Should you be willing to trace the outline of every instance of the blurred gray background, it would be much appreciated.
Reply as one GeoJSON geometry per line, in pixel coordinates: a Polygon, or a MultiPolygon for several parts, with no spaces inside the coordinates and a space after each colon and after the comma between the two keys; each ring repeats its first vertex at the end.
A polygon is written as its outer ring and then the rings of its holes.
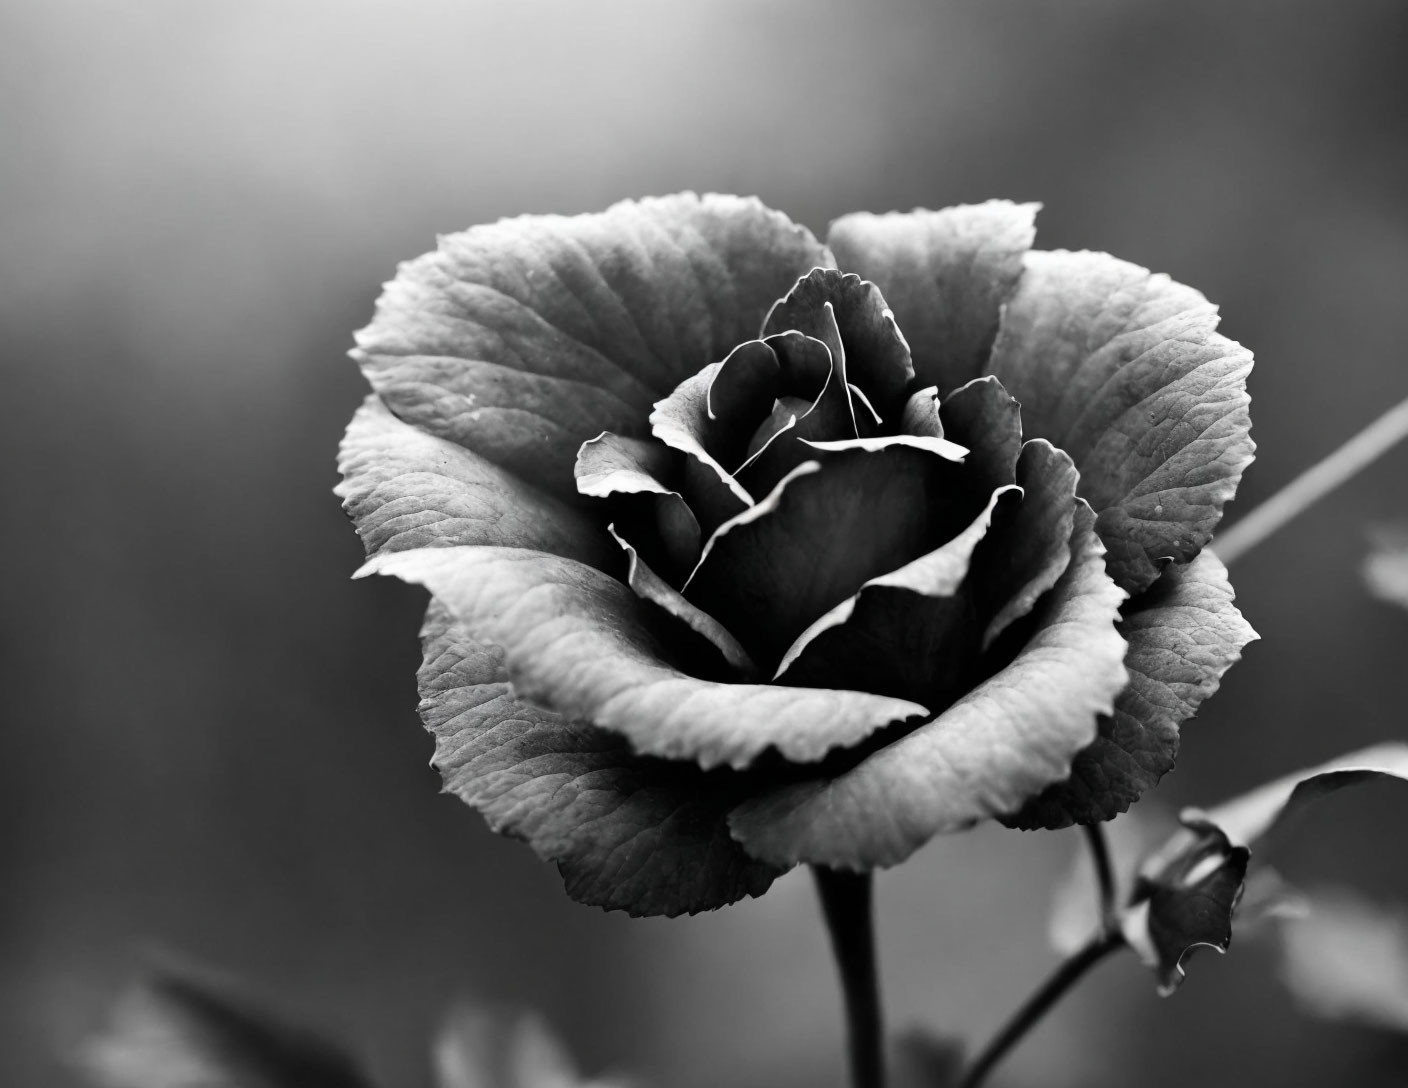
{"type": "MultiPolygon", "coordinates": [[[[364,387],[344,353],[396,261],[430,248],[435,233],[518,212],[596,210],[622,197],[692,188],[754,193],[820,232],[836,214],[1005,197],[1045,202],[1039,245],[1107,250],[1195,285],[1224,307],[1224,330],[1257,352],[1253,391],[1259,455],[1236,507],[1243,512],[1408,391],[1408,7],[1400,3],[913,3],[259,2],[7,0],[0,4],[0,243],[3,758],[0,762],[0,1083],[76,1085],[71,1056],[148,949],[170,949],[237,973],[284,1008],[353,1041],[385,1086],[427,1084],[429,1034],[456,995],[540,1006],[591,1068],[631,1068],[668,1087],[840,1085],[839,1002],[808,880],[794,874],[763,899],[698,919],[636,921],[569,903],[554,872],[439,792],[413,706],[420,593],[390,581],[348,582],[361,552],[332,495],[334,446],[364,387]]],[[[1357,573],[1369,522],[1408,514],[1401,449],[1237,566],[1239,603],[1264,636],[1185,735],[1184,760],[1158,793],[1167,805],[1206,801],[1354,746],[1408,733],[1403,691],[1408,616],[1365,597],[1357,573]]],[[[1181,993],[1162,1001],[1132,957],[1107,965],[1018,1052],[1001,1079],[1012,1086],[1404,1084],[1408,1048],[1400,1037],[1302,1019],[1278,984],[1270,946],[1244,941],[1226,958],[1201,955],[1181,993]]],[[[1049,889],[1079,837],[987,829],[937,842],[877,884],[891,1020],[986,1034],[1050,967],[1044,932],[1049,889]]],[[[1354,882],[1379,899],[1408,899],[1407,796],[1387,788],[1329,801],[1292,836],[1281,862],[1292,880],[1354,882]]]]}

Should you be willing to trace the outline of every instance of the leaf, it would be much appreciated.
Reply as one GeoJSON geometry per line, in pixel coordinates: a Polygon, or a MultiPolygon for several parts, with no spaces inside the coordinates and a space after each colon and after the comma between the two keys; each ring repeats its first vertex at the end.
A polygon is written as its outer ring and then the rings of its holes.
{"type": "Polygon", "coordinates": [[[703,767],[746,766],[771,745],[789,760],[815,762],[833,748],[849,746],[887,724],[926,713],[920,705],[859,692],[711,682],[681,672],[654,629],[648,606],[624,585],[594,569],[554,555],[522,549],[470,548],[419,549],[374,557],[357,574],[388,574],[428,588],[478,640],[503,647],[510,681],[523,699],[624,735],[637,753],[696,761],[703,767]]]}
{"type": "Polygon", "coordinates": [[[368,1088],[369,1083],[346,1052],[303,1028],[291,1024],[222,983],[216,983],[170,969],[160,969],[125,993],[115,1006],[107,1030],[87,1044],[82,1057],[84,1067],[103,1088],[368,1088]]]}
{"type": "Polygon", "coordinates": [[[1252,846],[1299,813],[1314,800],[1343,788],[1381,780],[1408,781],[1408,743],[1389,742],[1353,752],[1315,767],[1292,773],[1209,810],[1205,816],[1224,831],[1233,843],[1252,846]]]}
{"type": "Polygon", "coordinates": [[[616,561],[609,536],[583,512],[539,490],[478,455],[401,422],[374,396],[369,396],[354,416],[340,446],[339,468],[344,478],[335,490],[356,527],[368,555],[419,548],[480,544],[551,551],[598,566],[616,561]]]}
{"type": "Polygon", "coordinates": [[[1027,253],[1024,277],[1003,312],[1001,329],[993,347],[990,370],[1020,402],[1026,435],[1046,438],[1071,455],[1081,475],[1081,494],[1099,514],[1098,530],[1109,551],[1108,566],[1122,587],[1136,593],[1154,582],[1168,559],[1187,564],[1209,540],[1253,453],[1245,382],[1252,364],[1250,352],[1216,333],[1217,311],[1199,292],[1104,253],[1027,253]]]}
{"type": "Polygon", "coordinates": [[[851,448],[849,443],[813,444],[820,461],[805,462],[783,479],[767,498],[719,528],[706,545],[699,563],[682,592],[736,635],[760,666],[771,671],[810,623],[857,592],[867,580],[895,570],[951,538],[977,515],[988,496],[967,495],[961,467],[941,454],[904,444],[921,439],[855,440],[878,443],[874,448],[851,448]]]}
{"type": "Polygon", "coordinates": [[[1325,1019],[1347,1021],[1398,1032],[1408,1032],[1408,911],[1376,905],[1349,891],[1339,890],[1314,893],[1303,916],[1281,927],[1281,978],[1305,1012],[1325,1019]]]}
{"type": "Polygon", "coordinates": [[[779,871],[748,857],[729,837],[724,816],[747,793],[739,776],[727,771],[703,772],[693,765],[633,755],[625,739],[584,723],[572,722],[516,698],[503,666],[501,650],[479,644],[439,601],[432,601],[422,632],[425,657],[418,676],[421,718],[437,741],[433,762],[445,781],[445,789],[481,812],[493,831],[525,840],[541,858],[557,863],[569,894],[580,902],[639,915],[675,915],[713,909],[766,890],[779,871]]]}
{"type": "Polygon", "coordinates": [[[597,215],[527,216],[440,237],[437,250],[402,265],[378,302],[375,319],[358,334],[354,357],[394,415],[438,437],[457,443],[551,492],[572,494],[572,462],[581,443],[606,430],[638,437],[653,402],[757,332],[770,306],[813,266],[831,263],[828,253],[808,231],[753,199],[686,193],[618,204],[597,215]]]}
{"type": "Polygon", "coordinates": [[[1180,817],[1184,828],[1141,866],[1130,904],[1120,915],[1121,934],[1145,964],[1155,971],[1160,996],[1170,996],[1185,978],[1184,962],[1195,949],[1206,946],[1225,954],[1231,942],[1233,916],[1243,887],[1251,852],[1246,846],[1233,844],[1219,827],[1191,809],[1180,817]]]}
{"type": "Polygon", "coordinates": [[[1373,534],[1373,549],[1365,561],[1363,571],[1364,580],[1370,592],[1381,600],[1408,608],[1408,525],[1401,525],[1378,527],[1373,534]]]}
{"type": "Polygon", "coordinates": [[[1034,217],[1039,205],[994,200],[983,204],[881,215],[856,212],[832,222],[827,241],[841,269],[859,274],[878,284],[911,348],[918,385],[938,385],[941,395],[991,371],[986,362],[998,328],[999,311],[1010,297],[1022,273],[1022,256],[1030,247],[1035,236],[1034,217]]]}
{"type": "Polygon", "coordinates": [[[434,1052],[437,1088],[626,1088],[626,1081],[583,1078],[567,1050],[537,1013],[523,1012],[514,1016],[465,1005],[453,1011],[436,1039],[434,1052]]]}
{"type": "MultiPolygon", "coordinates": [[[[1096,873],[1090,850],[1082,834],[1076,842],[1071,863],[1054,888],[1047,932],[1048,940],[1054,952],[1063,957],[1074,955],[1096,934],[1102,925],[1096,873]]],[[[1168,837],[1172,816],[1157,809],[1151,812],[1147,803],[1102,826],[1115,885],[1115,904],[1121,903],[1128,897],[1139,860],[1168,837]]]]}
{"type": "Polygon", "coordinates": [[[1014,826],[1054,828],[1107,820],[1124,811],[1173,767],[1179,746],[1179,728],[1218,687],[1223,673],[1241,657],[1241,649],[1257,636],[1233,604],[1234,595],[1223,566],[1211,553],[1204,553],[1187,565],[1170,567],[1149,590],[1125,604],[1119,629],[1129,645],[1125,660],[1131,681],[1116,701],[1114,714],[1101,719],[1097,740],[1075,757],[1070,778],[1049,788],[1025,807],[1014,826]]]}
{"type": "Polygon", "coordinates": [[[836,777],[781,788],[744,803],[729,817],[733,833],[753,856],[782,865],[800,861],[853,871],[899,863],[936,833],[964,828],[979,820],[1017,809],[1031,795],[1068,774],[1071,757],[1094,737],[1097,714],[1108,713],[1126,680],[1123,640],[1114,628],[1123,594],[1105,574],[1102,548],[1092,530],[1093,515],[1082,507],[1071,536],[1072,562],[1033,615],[1031,634],[1013,662],[940,714],[836,777]]]}
{"type": "Polygon", "coordinates": [[[1185,973],[1179,963],[1190,949],[1205,944],[1225,950],[1231,938],[1231,923],[1242,889],[1251,848],[1316,799],[1341,788],[1378,780],[1408,780],[1408,743],[1393,742],[1364,749],[1272,782],[1205,812],[1189,808],[1180,816],[1184,827],[1141,864],[1135,893],[1123,915],[1122,933],[1158,975],[1161,993],[1173,992],[1185,973]]]}

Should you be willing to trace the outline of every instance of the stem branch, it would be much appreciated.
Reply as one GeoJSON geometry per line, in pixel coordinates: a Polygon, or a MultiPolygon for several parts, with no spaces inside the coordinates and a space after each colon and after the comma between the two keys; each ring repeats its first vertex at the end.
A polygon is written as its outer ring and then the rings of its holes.
{"type": "Polygon", "coordinates": [[[872,877],[870,873],[850,873],[817,866],[812,869],[842,983],[847,1024],[852,1088],[885,1088],[884,1039],[873,926],[872,895],[872,877]]]}
{"type": "Polygon", "coordinates": [[[1408,435],[1408,399],[1405,399],[1243,517],[1217,539],[1212,549],[1224,564],[1230,565],[1321,498],[1344,483],[1408,435]]]}
{"type": "Polygon", "coordinates": [[[1118,932],[1106,929],[1095,936],[1079,951],[1063,962],[1038,990],[1033,993],[982,1051],[969,1068],[960,1084],[960,1088],[979,1088],[992,1070],[1011,1049],[1084,974],[1123,943],[1118,932]]]}
{"type": "Polygon", "coordinates": [[[1108,846],[1103,823],[1081,825],[1090,850],[1097,881],[1100,925],[1107,929],[1113,926],[1116,912],[1116,891],[1108,846]]]}

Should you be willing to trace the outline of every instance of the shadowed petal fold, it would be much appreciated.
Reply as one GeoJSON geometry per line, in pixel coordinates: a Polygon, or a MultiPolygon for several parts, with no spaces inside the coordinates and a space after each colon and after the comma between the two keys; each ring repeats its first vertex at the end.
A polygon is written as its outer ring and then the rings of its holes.
{"type": "Polygon", "coordinates": [[[808,231],[753,199],[687,193],[615,205],[601,214],[575,216],[526,216],[443,236],[436,251],[402,265],[395,280],[387,284],[372,324],[358,334],[355,355],[374,388],[398,417],[483,455],[545,488],[571,491],[571,462],[580,443],[606,430],[639,435],[652,402],[757,332],[771,305],[810,268],[831,263],[829,254],[808,231]]]}
{"type": "Polygon", "coordinates": [[[959,464],[931,451],[897,444],[873,450],[813,451],[819,460],[804,463],[782,480],[766,499],[722,527],[706,545],[699,564],[683,592],[688,599],[702,603],[747,646],[761,668],[771,669],[801,632],[818,617],[856,592],[865,581],[904,565],[956,534],[979,512],[986,497],[969,494],[959,464]]]}
{"type": "Polygon", "coordinates": [[[1154,582],[1167,559],[1186,564],[1208,542],[1253,453],[1245,381],[1253,363],[1249,351],[1216,333],[1217,311],[1201,294],[1166,277],[1101,253],[1033,252],[1027,255],[1025,275],[1005,310],[990,369],[1022,404],[1022,422],[1027,434],[1046,438],[1070,454],[1081,474],[1081,494],[1099,514],[1098,529],[1109,550],[1109,567],[1121,586],[1136,593],[1154,582]]]}
{"type": "Polygon", "coordinates": [[[782,682],[805,685],[821,683],[858,688],[921,702],[932,711],[939,711],[975,682],[980,646],[975,624],[975,604],[966,588],[975,547],[984,539],[1000,502],[1016,506],[1022,496],[1013,485],[994,492],[981,514],[962,532],[938,548],[900,568],[866,582],[857,593],[812,623],[785,653],[776,678],[782,682]]]}
{"type": "Polygon", "coordinates": [[[365,564],[358,576],[382,572],[428,588],[481,641],[503,647],[510,680],[521,697],[573,719],[581,718],[625,736],[637,753],[694,761],[705,769],[724,764],[743,768],[769,747],[797,762],[817,761],[833,748],[850,746],[887,724],[925,714],[922,705],[861,692],[713,682],[692,677],[671,662],[684,651],[664,644],[650,607],[623,584],[590,567],[554,555],[502,548],[442,548],[383,554],[365,564]]]}
{"type": "Polygon", "coordinates": [[[998,328],[999,313],[1022,274],[1022,257],[1035,239],[1034,216],[1040,205],[994,200],[982,204],[890,214],[853,213],[833,222],[827,240],[841,269],[859,274],[879,286],[909,344],[918,381],[923,385],[938,385],[941,395],[989,371],[986,361],[998,328]]]}
{"type": "Polygon", "coordinates": [[[1223,673],[1240,658],[1243,647],[1257,637],[1233,603],[1234,596],[1224,566],[1211,553],[1204,553],[1187,565],[1171,567],[1151,588],[1124,607],[1120,629],[1129,644],[1125,660],[1131,680],[1116,702],[1114,713],[1101,719],[1098,738],[1075,758],[1069,780],[1050,787],[1007,823],[1021,828],[1055,828],[1107,820],[1123,812],[1173,767],[1178,752],[1180,727],[1218,687],[1223,673]]]}
{"type": "Polygon", "coordinates": [[[939,404],[939,419],[945,437],[971,450],[972,471],[981,474],[984,488],[995,488],[1014,482],[1017,461],[1022,449],[1022,427],[1020,406],[995,377],[989,376],[972,380],[944,397],[939,404]]]}
{"type": "Polygon", "coordinates": [[[633,755],[625,739],[584,723],[572,722],[515,698],[499,650],[478,643],[441,602],[432,600],[423,629],[424,661],[418,676],[421,718],[437,742],[433,762],[444,778],[445,788],[481,812],[493,830],[527,841],[540,857],[557,863],[569,894],[580,902],[639,915],[675,915],[712,909],[765,891],[779,870],[748,857],[729,837],[725,821],[727,810],[747,793],[739,776],[727,770],[705,772],[692,765],[633,755]]]}
{"type": "Polygon", "coordinates": [[[936,833],[961,829],[977,821],[1014,810],[1043,787],[1068,775],[1072,757],[1094,738],[1098,714],[1109,713],[1127,678],[1123,662],[1125,644],[1114,626],[1123,594],[1104,571],[1103,549],[1093,531],[1093,514],[1082,506],[1071,538],[1072,562],[1034,616],[1033,633],[1013,662],[939,715],[837,777],[780,788],[741,804],[730,817],[730,827],[751,855],[778,865],[804,861],[853,871],[899,863],[936,833]]]}

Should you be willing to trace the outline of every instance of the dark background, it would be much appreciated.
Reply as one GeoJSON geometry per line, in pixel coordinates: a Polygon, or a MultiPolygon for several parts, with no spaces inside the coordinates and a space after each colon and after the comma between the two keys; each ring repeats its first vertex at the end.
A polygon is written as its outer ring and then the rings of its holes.
{"type": "MultiPolygon", "coordinates": [[[[390,581],[348,582],[361,552],[332,495],[334,446],[364,387],[344,353],[396,261],[430,248],[435,233],[518,212],[596,210],[622,197],[692,188],[754,193],[820,232],[839,213],[1004,198],[1045,201],[1038,245],[1108,250],[1197,286],[1223,306],[1225,331],[1257,352],[1252,388],[1259,452],[1234,518],[1408,392],[1408,7],[1399,3],[709,3],[71,2],[0,2],[0,393],[4,751],[0,766],[0,1083],[75,1084],[71,1056],[148,949],[169,949],[235,972],[287,1009],[353,1041],[386,1086],[426,1084],[429,1034],[454,996],[530,1002],[546,1011],[590,1068],[631,1067],[670,1087],[840,1084],[838,1000],[808,880],[794,874],[764,899],[698,919],[636,921],[570,903],[554,871],[439,792],[413,706],[420,593],[390,581]]],[[[1408,615],[1366,598],[1357,576],[1368,523],[1408,513],[1401,448],[1237,565],[1240,605],[1264,636],[1185,735],[1185,758],[1158,794],[1167,805],[1206,801],[1357,745],[1407,733],[1403,694],[1408,615]]],[[[1131,956],[1105,968],[1014,1057],[1010,1085],[1403,1084],[1405,1044],[1366,1029],[1304,1021],[1277,983],[1271,946],[1242,941],[1225,960],[1203,954],[1183,992],[1163,1002],[1131,956]]],[[[937,842],[878,882],[885,977],[893,1021],[985,1035],[1050,965],[1043,933],[1050,887],[1078,837],[987,829],[937,842]]],[[[1408,897],[1407,796],[1387,788],[1328,801],[1289,841],[1282,867],[1294,880],[1355,883],[1383,901],[1408,897]]]]}

